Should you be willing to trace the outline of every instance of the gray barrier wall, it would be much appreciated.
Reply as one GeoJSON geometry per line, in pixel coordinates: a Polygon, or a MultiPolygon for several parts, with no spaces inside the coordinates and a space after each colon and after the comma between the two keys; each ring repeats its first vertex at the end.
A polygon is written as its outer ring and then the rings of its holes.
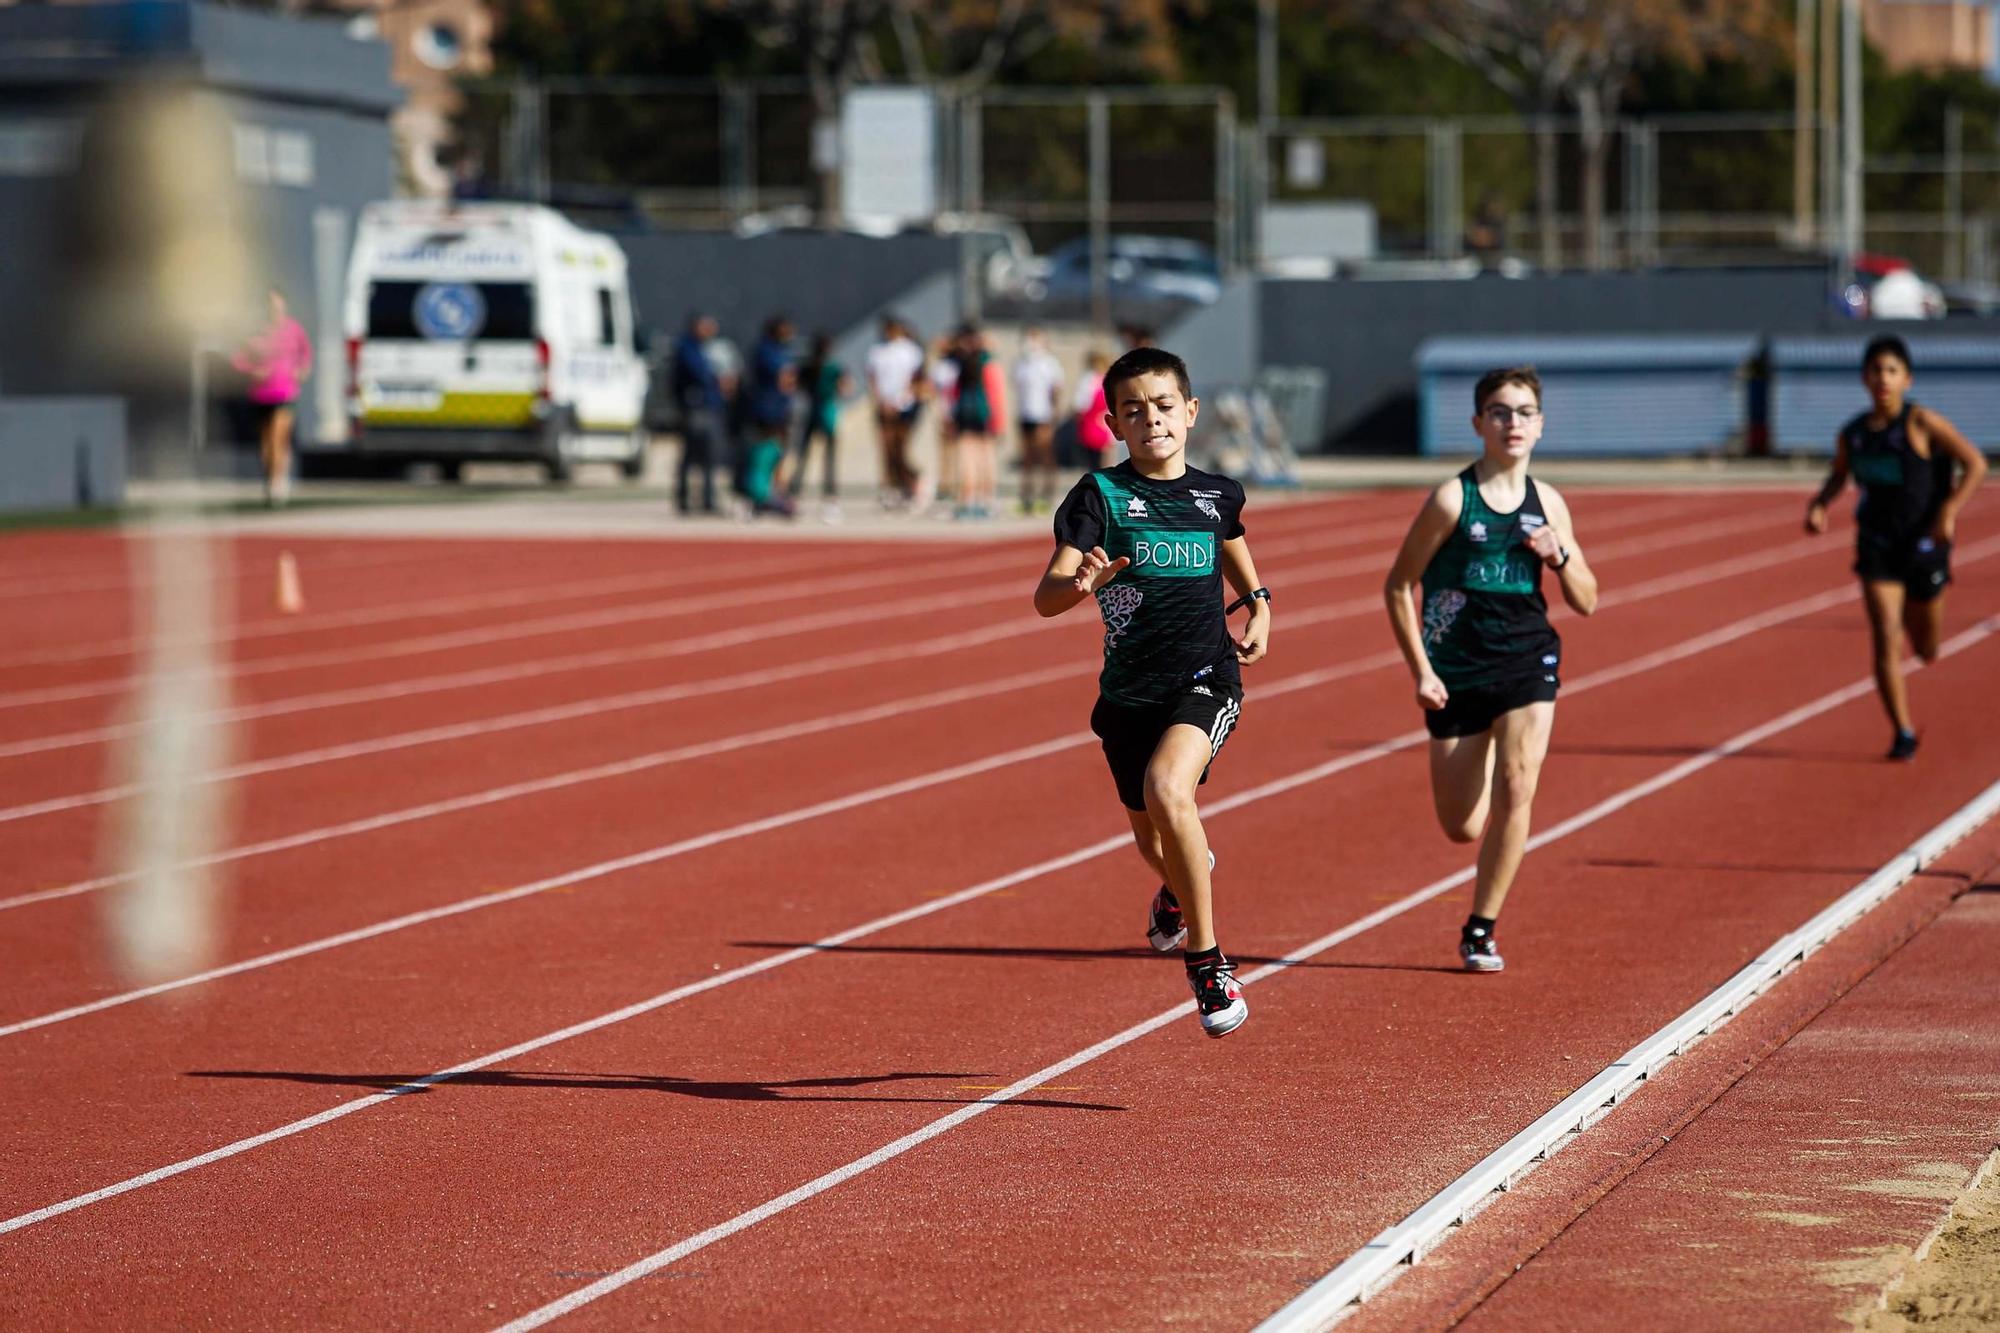
{"type": "Polygon", "coordinates": [[[0,512],[47,511],[81,508],[117,507],[123,503],[126,477],[126,423],[124,402],[109,398],[0,398],[0,512]]]}
{"type": "MultiPolygon", "coordinates": [[[[785,232],[746,238],[727,233],[677,232],[673,233],[613,233],[626,255],[640,324],[669,340],[695,311],[715,315],[726,335],[747,351],[768,318],[781,313],[789,317],[803,337],[820,331],[835,335],[869,321],[926,280],[948,272],[956,283],[960,253],[957,239],[914,234],[878,239],[845,233],[785,232]]],[[[942,324],[922,322],[936,303],[925,302],[926,309],[911,312],[926,339],[946,331],[942,324]]],[[[958,305],[954,291],[949,322],[956,322],[958,305]]]]}
{"type": "MultiPolygon", "coordinates": [[[[142,386],[118,355],[91,354],[96,335],[64,326],[78,317],[74,296],[85,277],[147,235],[146,211],[155,203],[106,162],[125,163],[129,120],[113,113],[120,89],[175,83],[212,93],[228,136],[208,147],[232,168],[246,211],[247,241],[314,341],[320,365],[299,406],[299,437],[309,441],[338,418],[341,359],[338,293],[352,221],[362,204],[394,193],[394,160],[387,118],[402,96],[390,81],[387,46],[349,37],[344,20],[302,19],[207,5],[153,0],[143,3],[0,7],[0,246],[0,304],[36,316],[0,323],[0,391],[131,395],[132,437],[176,447],[187,436],[189,378],[173,368],[142,386]]],[[[212,437],[204,465],[232,473],[256,470],[255,451],[212,437]]],[[[225,376],[209,386],[218,399],[242,393],[241,377],[225,376]]],[[[129,280],[132,320],[144,315],[145,283],[129,280]]],[[[254,329],[265,315],[259,291],[243,325],[254,329]]],[[[174,362],[192,365],[192,348],[174,362]]]]}
{"type": "Polygon", "coordinates": [[[1790,334],[1895,331],[1948,337],[1995,336],[2000,320],[1955,318],[1916,324],[1876,321],[1863,325],[1837,315],[1828,304],[1823,275],[1814,269],[1759,271],[1732,270],[1550,275],[1511,280],[1491,276],[1459,281],[1266,280],[1259,284],[1258,333],[1265,365],[1321,367],[1329,383],[1326,436],[1319,447],[1350,451],[1406,452],[1415,448],[1420,435],[1415,354],[1424,338],[1452,332],[1510,338],[1549,334],[1790,334]]]}

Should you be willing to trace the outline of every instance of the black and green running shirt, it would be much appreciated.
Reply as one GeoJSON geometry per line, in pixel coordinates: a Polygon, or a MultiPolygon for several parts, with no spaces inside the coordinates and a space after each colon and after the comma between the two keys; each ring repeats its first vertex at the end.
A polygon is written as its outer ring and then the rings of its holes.
{"type": "Polygon", "coordinates": [[[1053,524],[1056,541],[1085,552],[1100,546],[1113,561],[1123,555],[1133,562],[1095,593],[1105,626],[1101,695],[1115,703],[1138,706],[1171,702],[1199,682],[1213,679],[1240,685],[1240,673],[1222,604],[1221,544],[1246,534],[1240,518],[1246,497],[1238,481],[1190,468],[1170,482],[1147,479],[1126,462],[1081,477],[1057,510],[1053,524]]]}
{"type": "Polygon", "coordinates": [[[1422,641],[1433,670],[1447,687],[1470,687],[1537,674],[1555,676],[1560,661],[1560,639],[1550,624],[1541,585],[1542,562],[1525,543],[1525,536],[1547,521],[1535,483],[1528,478],[1522,504],[1510,513],[1495,512],[1481,497],[1474,467],[1461,472],[1462,509],[1456,527],[1423,572],[1422,641]]]}

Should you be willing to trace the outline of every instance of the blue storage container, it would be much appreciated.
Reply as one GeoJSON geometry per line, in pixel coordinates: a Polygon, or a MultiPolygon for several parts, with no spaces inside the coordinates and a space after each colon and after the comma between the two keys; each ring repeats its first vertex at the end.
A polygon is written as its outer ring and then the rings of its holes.
{"type": "MultiPolygon", "coordinates": [[[[1869,336],[1778,337],[1771,341],[1773,450],[1830,456],[1839,429],[1850,419],[1871,405],[1860,379],[1860,359],[1869,336]]],[[[1975,446],[1990,452],[2000,448],[2000,338],[1903,335],[1910,351],[1914,371],[1909,397],[1948,416],[1975,446]]]]}
{"type": "Polygon", "coordinates": [[[1548,424],[1537,454],[1618,456],[1714,453],[1739,447],[1746,422],[1744,369],[1758,350],[1758,337],[1738,335],[1504,337],[1456,335],[1426,339],[1417,350],[1421,452],[1460,455],[1480,448],[1472,426],[1473,388],[1482,374],[1497,367],[1532,363],[1540,375],[1548,424]]]}

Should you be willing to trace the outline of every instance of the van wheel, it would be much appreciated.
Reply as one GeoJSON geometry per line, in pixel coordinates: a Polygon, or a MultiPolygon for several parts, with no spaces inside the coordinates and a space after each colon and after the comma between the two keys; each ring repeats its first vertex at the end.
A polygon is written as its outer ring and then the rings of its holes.
{"type": "Polygon", "coordinates": [[[545,465],[548,481],[553,484],[566,485],[573,481],[573,468],[568,460],[558,457],[545,460],[545,465]]]}
{"type": "Polygon", "coordinates": [[[443,460],[439,465],[441,480],[454,483],[463,482],[464,464],[462,460],[443,460]]]}
{"type": "Polygon", "coordinates": [[[644,476],[647,460],[647,446],[642,442],[637,452],[630,458],[620,461],[618,465],[622,478],[627,481],[638,481],[644,476]]]}

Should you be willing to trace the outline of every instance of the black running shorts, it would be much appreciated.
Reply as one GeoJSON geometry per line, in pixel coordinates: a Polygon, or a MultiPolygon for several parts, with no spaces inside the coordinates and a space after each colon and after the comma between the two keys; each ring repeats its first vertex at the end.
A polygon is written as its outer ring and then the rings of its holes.
{"type": "Polygon", "coordinates": [[[1486,732],[1500,715],[1537,702],[1553,702],[1557,697],[1560,682],[1554,672],[1542,672],[1484,684],[1449,688],[1446,706],[1440,710],[1426,710],[1424,716],[1427,729],[1433,738],[1469,737],[1486,732]]]}
{"type": "MultiPolygon", "coordinates": [[[[1240,713],[1242,690],[1223,682],[1195,684],[1174,701],[1152,706],[1126,706],[1100,697],[1091,716],[1091,730],[1099,737],[1122,804],[1129,810],[1144,811],[1145,774],[1160,741],[1170,726],[1185,724],[1197,727],[1208,735],[1211,762],[1224,744],[1240,713]]],[[[1208,770],[1204,767],[1200,782],[1206,783],[1208,770]]]]}
{"type": "Polygon", "coordinates": [[[1927,537],[1910,544],[1891,544],[1862,539],[1857,544],[1854,571],[1863,581],[1901,583],[1904,588],[1907,601],[1923,604],[1940,596],[1951,581],[1950,561],[1951,543],[1934,541],[1927,537]]]}

